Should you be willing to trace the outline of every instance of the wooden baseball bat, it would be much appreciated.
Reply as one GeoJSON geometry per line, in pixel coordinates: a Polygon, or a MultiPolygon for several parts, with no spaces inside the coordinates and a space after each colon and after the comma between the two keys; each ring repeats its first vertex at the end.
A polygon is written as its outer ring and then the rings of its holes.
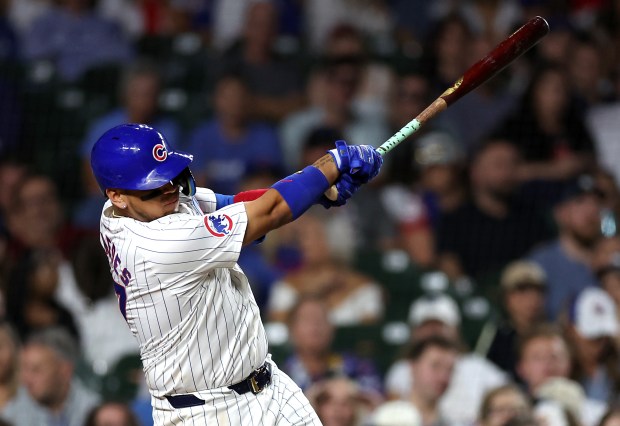
{"type": "MultiPolygon", "coordinates": [[[[462,77],[458,79],[455,83],[436,99],[416,117],[380,146],[377,150],[383,157],[399,144],[418,130],[426,122],[471,91],[492,78],[508,65],[540,41],[549,31],[549,25],[544,18],[537,16],[530,20],[501,42],[485,57],[466,70],[462,77]]],[[[335,200],[337,196],[336,186],[332,186],[324,194],[331,200],[335,200]]]]}

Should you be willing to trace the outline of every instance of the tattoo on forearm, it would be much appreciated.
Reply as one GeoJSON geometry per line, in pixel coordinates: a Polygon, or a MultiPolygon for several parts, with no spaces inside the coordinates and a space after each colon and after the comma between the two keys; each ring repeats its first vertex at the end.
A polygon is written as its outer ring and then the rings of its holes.
{"type": "Polygon", "coordinates": [[[313,164],[314,167],[321,168],[329,163],[334,163],[334,159],[331,155],[327,154],[328,155],[325,155],[319,159],[314,163],[313,164]]]}

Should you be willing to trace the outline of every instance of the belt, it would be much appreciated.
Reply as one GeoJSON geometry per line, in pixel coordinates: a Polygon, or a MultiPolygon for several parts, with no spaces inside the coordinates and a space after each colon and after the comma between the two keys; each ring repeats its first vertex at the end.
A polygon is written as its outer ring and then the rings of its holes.
{"type": "MultiPolygon", "coordinates": [[[[271,364],[266,361],[263,365],[254,371],[245,379],[238,383],[227,387],[240,395],[250,392],[254,394],[260,393],[267,386],[271,383],[271,378],[272,374],[271,369],[271,364]]],[[[175,395],[165,396],[171,406],[177,409],[203,405],[206,404],[204,400],[192,394],[181,394],[179,395],[175,395]]]]}

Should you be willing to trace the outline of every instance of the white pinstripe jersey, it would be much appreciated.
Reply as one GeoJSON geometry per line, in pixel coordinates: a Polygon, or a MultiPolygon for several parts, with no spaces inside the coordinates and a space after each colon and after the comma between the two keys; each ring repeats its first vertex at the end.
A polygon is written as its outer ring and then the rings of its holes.
{"type": "Polygon", "coordinates": [[[142,222],[129,218],[112,217],[111,201],[106,202],[102,212],[100,227],[102,244],[109,260],[120,307],[133,334],[138,340],[147,383],[151,393],[156,397],[193,392],[221,387],[240,382],[263,363],[267,354],[267,340],[256,303],[246,276],[237,263],[247,225],[247,218],[244,203],[231,204],[215,212],[215,197],[213,191],[199,187],[196,197],[205,216],[199,215],[190,207],[190,199],[182,195],[178,212],[150,222],[142,222]]]}

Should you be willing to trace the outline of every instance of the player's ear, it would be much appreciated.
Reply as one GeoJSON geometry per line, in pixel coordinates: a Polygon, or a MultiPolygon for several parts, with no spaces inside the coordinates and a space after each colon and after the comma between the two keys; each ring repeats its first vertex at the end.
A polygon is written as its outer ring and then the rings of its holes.
{"type": "Polygon", "coordinates": [[[114,205],[122,209],[126,208],[126,202],[123,198],[121,191],[117,189],[106,189],[106,194],[107,196],[111,201],[114,205]]]}

